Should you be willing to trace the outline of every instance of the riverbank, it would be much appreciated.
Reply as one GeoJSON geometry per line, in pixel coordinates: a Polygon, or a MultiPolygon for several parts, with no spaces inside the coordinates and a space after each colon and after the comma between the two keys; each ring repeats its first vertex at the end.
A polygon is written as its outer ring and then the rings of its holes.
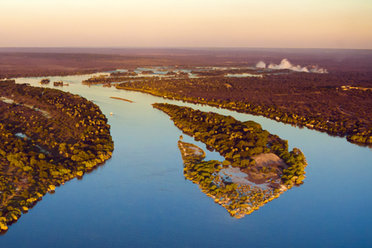
{"type": "MultiPolygon", "coordinates": [[[[360,108],[355,112],[348,113],[347,117],[344,116],[345,111],[340,111],[341,115],[337,115],[334,117],[327,117],[321,114],[315,113],[317,110],[310,111],[302,101],[308,114],[302,114],[293,112],[289,112],[283,109],[286,105],[282,106],[254,104],[248,101],[222,100],[216,95],[210,96],[211,88],[216,87],[215,92],[219,90],[221,94],[226,91],[226,87],[219,87],[218,84],[213,85],[208,83],[208,90],[203,88],[207,86],[203,84],[194,83],[191,90],[197,90],[199,97],[193,96],[193,93],[185,93],[185,90],[180,90],[183,88],[190,92],[190,88],[186,81],[174,80],[172,83],[162,80],[151,81],[124,83],[116,85],[116,89],[135,91],[169,99],[178,100],[185,102],[207,105],[214,107],[222,108],[235,111],[242,113],[246,113],[261,116],[281,122],[297,126],[304,127],[337,136],[344,137],[350,142],[359,145],[368,146],[372,146],[372,127],[369,119],[364,117],[358,118],[359,115],[363,116],[364,111],[360,108]],[[350,113],[354,113],[355,117],[351,117],[350,113]]],[[[372,97],[361,96],[357,99],[363,99],[364,105],[368,110],[369,106],[367,103],[372,97]]],[[[345,98],[343,103],[357,104],[357,102],[348,100],[345,98]]],[[[324,109],[326,105],[322,106],[321,102],[317,102],[317,105],[324,109]]],[[[360,94],[372,94],[372,93],[367,91],[360,94]]],[[[229,97],[235,97],[229,93],[229,97]]],[[[331,111],[331,108],[326,110],[327,112],[331,111]]],[[[293,104],[292,106],[300,107],[293,104]]]]}
{"type": "Polygon", "coordinates": [[[28,86],[24,84],[16,84],[11,80],[6,81],[0,81],[0,131],[0,230],[4,232],[8,230],[8,226],[16,221],[40,200],[47,192],[54,192],[55,188],[74,178],[80,178],[87,172],[91,171],[111,157],[113,149],[113,143],[106,117],[102,113],[98,106],[79,96],[53,89],[28,86]]]}

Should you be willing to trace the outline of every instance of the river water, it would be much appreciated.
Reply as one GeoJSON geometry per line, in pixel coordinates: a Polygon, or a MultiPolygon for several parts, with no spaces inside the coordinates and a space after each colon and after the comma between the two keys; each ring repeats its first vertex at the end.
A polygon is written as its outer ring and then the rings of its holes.
{"type": "MultiPolygon", "coordinates": [[[[334,137],[316,131],[294,127],[261,117],[237,113],[231,111],[167,100],[145,94],[95,86],[83,86],[80,82],[91,75],[80,76],[50,77],[51,82],[62,80],[70,85],[60,89],[84,96],[97,104],[108,118],[115,147],[112,158],[103,165],[81,179],[75,179],[56,189],[55,194],[48,194],[28,213],[23,215],[0,239],[0,247],[127,247],[332,247],[372,247],[372,232],[370,227],[372,223],[372,150],[349,143],[344,138],[334,137]],[[293,188],[251,214],[241,219],[232,218],[224,208],[200,191],[198,185],[184,179],[182,159],[176,143],[181,133],[167,115],[151,107],[153,102],[166,102],[194,107],[204,111],[211,111],[232,116],[242,121],[253,120],[260,123],[264,129],[287,140],[291,149],[296,146],[302,150],[308,161],[306,179],[302,186],[293,188]],[[131,103],[110,98],[111,95],[135,101],[131,103]]],[[[26,82],[38,86],[41,78],[18,78],[18,83],[26,82]]],[[[207,159],[222,159],[216,152],[207,152],[207,159]]],[[[185,142],[191,142],[205,149],[202,143],[193,141],[191,137],[184,137],[185,142]]]]}

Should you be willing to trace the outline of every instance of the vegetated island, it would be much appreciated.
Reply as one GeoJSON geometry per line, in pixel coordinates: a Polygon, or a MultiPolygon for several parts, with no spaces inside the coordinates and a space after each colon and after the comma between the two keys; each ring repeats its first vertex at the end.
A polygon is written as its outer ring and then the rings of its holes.
{"type": "Polygon", "coordinates": [[[0,209],[0,229],[3,233],[8,229],[8,225],[14,222],[48,192],[53,192],[56,187],[76,177],[80,177],[111,157],[113,149],[113,143],[106,117],[102,113],[98,106],[80,96],[54,89],[34,87],[24,84],[17,84],[12,80],[0,81],[0,209]]]}
{"type": "Polygon", "coordinates": [[[183,79],[149,78],[138,81],[133,81],[117,84],[118,89],[137,91],[171,99],[180,100],[187,102],[203,104],[266,117],[278,121],[325,132],[331,135],[346,137],[349,142],[364,145],[372,145],[372,94],[370,77],[361,75],[348,78],[351,75],[305,73],[291,72],[282,70],[275,73],[263,73],[262,77],[227,78],[223,77],[210,77],[183,79]]]}
{"type": "MultiPolygon", "coordinates": [[[[103,87],[111,87],[112,82],[113,83],[118,83],[130,81],[140,81],[145,79],[149,77],[143,76],[131,76],[123,75],[123,73],[115,72],[113,72],[107,75],[97,75],[82,81],[82,84],[90,86],[93,85],[103,85],[103,87]]],[[[155,78],[159,78],[156,76],[152,77],[155,78]]]]}
{"type": "Polygon", "coordinates": [[[210,112],[204,112],[185,107],[162,103],[156,103],[152,106],[168,114],[176,126],[185,133],[206,144],[209,149],[218,151],[226,159],[222,161],[204,161],[205,155],[204,151],[195,145],[179,141],[178,145],[184,162],[184,174],[186,178],[199,185],[203,192],[214,199],[216,203],[222,205],[234,217],[239,218],[251,213],[293,186],[302,184],[305,177],[306,160],[302,152],[296,148],[288,152],[288,142],[262,129],[260,125],[252,121],[240,122],[230,116],[225,116],[210,112]]]}

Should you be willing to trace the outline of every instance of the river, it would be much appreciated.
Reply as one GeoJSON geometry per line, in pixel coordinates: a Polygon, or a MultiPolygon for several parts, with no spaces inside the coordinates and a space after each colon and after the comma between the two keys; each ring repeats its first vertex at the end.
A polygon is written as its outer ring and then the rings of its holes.
{"type": "MultiPolygon", "coordinates": [[[[372,222],[372,152],[370,148],[362,147],[347,142],[345,138],[335,137],[309,129],[303,129],[264,118],[205,106],[189,104],[164,99],[140,93],[95,86],[83,86],[80,82],[91,75],[74,76],[50,77],[51,82],[62,80],[70,85],[59,89],[81,95],[95,102],[108,118],[115,147],[112,158],[81,180],[75,179],[56,189],[55,194],[48,194],[17,222],[11,226],[6,234],[0,237],[0,247],[49,247],[225,247],[372,247],[372,232],[370,226],[372,222]],[[304,153],[308,162],[306,178],[303,185],[291,189],[251,214],[241,219],[232,218],[224,208],[200,191],[199,187],[184,178],[182,159],[176,143],[182,132],[175,127],[167,115],[151,107],[153,102],[167,102],[232,116],[242,121],[253,120],[261,124],[263,128],[288,140],[290,149],[297,146],[304,153]],[[111,96],[131,99],[134,103],[111,99],[111,96]]],[[[17,78],[17,82],[39,86],[40,78],[17,78]]],[[[221,159],[219,154],[207,151],[207,159],[221,159]]],[[[184,136],[184,141],[194,143],[205,150],[205,145],[184,136]]]]}

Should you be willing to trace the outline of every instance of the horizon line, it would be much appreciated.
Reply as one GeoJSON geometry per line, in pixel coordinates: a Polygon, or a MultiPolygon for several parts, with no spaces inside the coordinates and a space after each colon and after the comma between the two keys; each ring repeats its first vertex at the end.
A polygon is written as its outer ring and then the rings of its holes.
{"type": "Polygon", "coordinates": [[[229,46],[152,46],[154,47],[148,46],[0,46],[0,49],[177,49],[194,50],[199,49],[208,50],[206,49],[215,50],[223,49],[234,50],[245,49],[250,50],[248,49],[257,50],[278,50],[282,49],[297,50],[353,50],[368,51],[372,51],[372,48],[342,48],[320,47],[272,47],[238,46],[233,46],[235,47],[229,46]]]}

